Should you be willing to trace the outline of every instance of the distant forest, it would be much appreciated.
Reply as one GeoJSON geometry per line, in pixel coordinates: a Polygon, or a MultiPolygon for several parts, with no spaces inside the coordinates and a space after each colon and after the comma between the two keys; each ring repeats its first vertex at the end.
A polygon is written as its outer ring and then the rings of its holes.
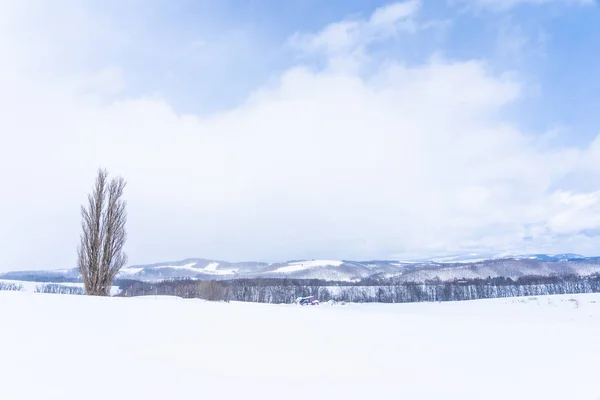
{"type": "MultiPolygon", "coordinates": [[[[365,303],[370,302],[393,303],[455,301],[526,296],[589,293],[600,293],[600,273],[590,276],[568,275],[546,276],[526,276],[514,280],[510,278],[458,279],[452,281],[430,280],[423,282],[402,282],[392,279],[367,278],[355,283],[309,279],[284,279],[266,278],[205,281],[189,279],[177,279],[158,282],[145,282],[133,280],[119,279],[115,283],[120,289],[119,296],[130,297],[134,296],[163,295],[202,299],[214,301],[236,301],[281,304],[292,304],[298,297],[313,296],[320,301],[349,302],[365,303]]],[[[35,292],[47,293],[83,295],[85,291],[80,287],[66,286],[59,283],[48,284],[40,283],[35,292]]],[[[5,282],[0,282],[0,290],[22,290],[22,284],[5,282]]]]}
{"type": "Polygon", "coordinates": [[[421,283],[401,282],[388,279],[366,279],[356,283],[334,282],[312,279],[250,279],[207,281],[200,281],[188,279],[168,280],[156,283],[122,280],[118,282],[121,292],[120,296],[168,295],[186,298],[197,298],[215,301],[236,301],[281,304],[292,304],[298,297],[313,296],[322,302],[332,301],[339,302],[370,302],[393,303],[455,301],[526,296],[587,293],[600,293],[600,274],[590,276],[566,275],[545,277],[537,276],[521,277],[515,280],[510,278],[462,279],[451,281],[429,280],[421,283]]]}

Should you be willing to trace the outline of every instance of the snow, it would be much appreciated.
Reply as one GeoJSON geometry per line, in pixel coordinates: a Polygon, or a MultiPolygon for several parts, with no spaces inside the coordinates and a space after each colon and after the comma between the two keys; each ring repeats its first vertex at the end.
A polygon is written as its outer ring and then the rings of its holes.
{"type": "Polygon", "coordinates": [[[218,270],[219,263],[215,262],[212,262],[202,269],[202,272],[206,274],[219,275],[231,275],[235,274],[239,270],[235,269],[224,269],[218,270]]]}
{"type": "Polygon", "coordinates": [[[134,267],[126,267],[128,268],[124,268],[119,271],[119,275],[123,276],[127,276],[134,275],[144,270],[144,268],[134,267]]]}
{"type": "Polygon", "coordinates": [[[292,262],[284,267],[280,267],[273,271],[277,273],[288,273],[300,271],[310,269],[321,267],[327,267],[329,266],[338,267],[343,264],[343,261],[333,260],[312,260],[310,261],[306,261],[292,262]]]}
{"type": "Polygon", "coordinates": [[[434,263],[443,264],[454,264],[475,263],[482,262],[494,259],[487,257],[475,258],[461,257],[457,256],[455,257],[450,257],[431,259],[430,261],[434,263]]]}
{"type": "Polygon", "coordinates": [[[233,275],[238,271],[235,269],[227,269],[217,270],[219,263],[214,262],[210,263],[204,268],[198,268],[196,262],[180,265],[163,265],[159,266],[151,267],[151,269],[168,269],[183,270],[192,271],[197,273],[201,273],[215,275],[233,275]]]}
{"type": "Polygon", "coordinates": [[[217,271],[216,270],[217,266],[218,268],[219,263],[214,262],[209,264],[204,268],[204,271],[211,272],[217,271]]]}
{"type": "Polygon", "coordinates": [[[107,298],[0,291],[1,329],[0,375],[2,399],[106,399],[249,398],[299,400],[338,399],[501,400],[532,399],[559,400],[570,399],[597,400],[600,396],[597,374],[600,351],[600,295],[577,295],[485,300],[449,303],[323,305],[311,307],[241,303],[215,303],[171,297],[107,298]]]}
{"type": "Polygon", "coordinates": [[[198,263],[195,262],[182,265],[167,265],[155,266],[151,268],[153,269],[175,269],[186,270],[199,271],[199,269],[193,267],[198,263]]]}

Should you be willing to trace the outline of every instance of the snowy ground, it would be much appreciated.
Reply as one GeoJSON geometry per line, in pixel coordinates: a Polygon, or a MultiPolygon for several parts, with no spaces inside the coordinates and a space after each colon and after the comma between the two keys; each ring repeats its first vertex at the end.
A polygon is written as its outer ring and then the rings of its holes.
{"type": "Polygon", "coordinates": [[[577,295],[487,300],[450,303],[426,303],[395,305],[374,304],[307,307],[242,303],[215,303],[169,297],[107,298],[0,291],[0,398],[4,400],[21,399],[302,399],[416,399],[439,400],[494,399],[600,400],[600,295],[577,295]]]}

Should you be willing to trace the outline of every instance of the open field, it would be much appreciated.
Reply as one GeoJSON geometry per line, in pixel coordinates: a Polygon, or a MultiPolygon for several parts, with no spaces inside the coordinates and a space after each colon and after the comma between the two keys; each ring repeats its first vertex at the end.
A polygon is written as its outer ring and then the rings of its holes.
{"type": "Polygon", "coordinates": [[[487,399],[599,400],[600,396],[599,366],[600,352],[600,294],[548,296],[439,303],[323,305],[318,307],[240,303],[217,303],[168,297],[106,298],[0,291],[0,398],[5,399],[245,399],[487,399]]]}

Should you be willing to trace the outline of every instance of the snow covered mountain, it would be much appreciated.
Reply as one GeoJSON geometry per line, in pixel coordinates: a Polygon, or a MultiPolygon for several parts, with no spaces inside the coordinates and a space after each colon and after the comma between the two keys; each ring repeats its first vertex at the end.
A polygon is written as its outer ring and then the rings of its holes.
{"type": "MultiPolygon", "coordinates": [[[[495,277],[509,277],[514,279],[526,275],[547,276],[553,274],[563,274],[576,273],[582,275],[600,273],[600,257],[586,257],[575,254],[560,254],[500,255],[496,256],[472,254],[418,260],[394,261],[384,260],[362,261],[330,260],[296,260],[279,263],[251,262],[231,262],[196,258],[173,262],[128,266],[121,271],[117,278],[147,281],[157,281],[174,278],[188,278],[206,280],[217,279],[266,278],[283,278],[320,279],[342,281],[356,281],[369,277],[394,278],[404,281],[423,281],[429,279],[447,280],[495,277]]],[[[46,282],[72,281],[78,279],[79,275],[76,269],[50,271],[17,271],[0,274],[0,278],[5,279],[46,282]]]]}
{"type": "Polygon", "coordinates": [[[338,280],[345,281],[357,280],[384,271],[393,272],[397,271],[397,267],[383,263],[379,268],[374,269],[374,265],[356,262],[337,260],[301,260],[278,263],[250,262],[240,262],[234,263],[230,262],[202,259],[187,259],[182,261],[139,266],[131,266],[123,269],[118,277],[148,281],[153,281],[171,278],[220,279],[253,278],[261,277],[268,278],[281,278],[285,277],[296,278],[338,280]]]}

